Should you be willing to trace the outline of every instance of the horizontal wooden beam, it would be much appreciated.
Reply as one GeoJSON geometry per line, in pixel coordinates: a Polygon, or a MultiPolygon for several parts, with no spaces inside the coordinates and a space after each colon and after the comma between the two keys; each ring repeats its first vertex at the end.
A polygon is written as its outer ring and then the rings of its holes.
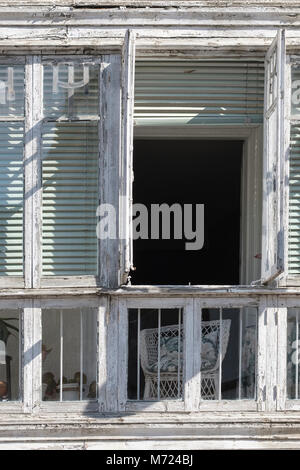
{"type": "Polygon", "coordinates": [[[287,287],[273,288],[269,287],[233,286],[126,286],[114,289],[110,289],[97,287],[53,287],[47,288],[33,289],[11,288],[0,288],[0,299],[37,299],[77,297],[106,296],[111,296],[135,298],[141,298],[178,297],[189,298],[187,297],[232,298],[246,297],[259,299],[260,296],[269,295],[296,297],[300,295],[300,289],[296,287],[287,287]]]}

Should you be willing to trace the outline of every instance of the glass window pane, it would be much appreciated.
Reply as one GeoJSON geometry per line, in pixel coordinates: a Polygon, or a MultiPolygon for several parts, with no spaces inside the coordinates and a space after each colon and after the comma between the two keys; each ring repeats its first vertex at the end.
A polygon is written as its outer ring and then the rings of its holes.
{"type": "Polygon", "coordinates": [[[201,398],[204,400],[214,400],[255,399],[256,367],[257,321],[257,308],[245,307],[247,308],[216,308],[202,309],[202,321],[201,366],[201,398]]]}
{"type": "Polygon", "coordinates": [[[20,397],[19,392],[20,376],[19,378],[20,368],[20,350],[19,346],[20,340],[20,311],[13,309],[9,309],[0,311],[0,401],[17,401],[20,397]]]}
{"type": "Polygon", "coordinates": [[[42,171],[43,181],[43,275],[97,275],[97,262],[96,211],[98,204],[98,128],[97,123],[78,122],[76,123],[48,123],[43,126],[42,146],[43,158],[43,167],[42,171]]]}
{"type": "MultiPolygon", "coordinates": [[[[200,392],[202,400],[217,400],[256,399],[257,316],[257,308],[251,307],[243,308],[208,308],[202,309],[201,329],[202,333],[201,351],[195,350],[194,354],[201,354],[201,388],[200,392]]],[[[182,398],[183,384],[183,346],[184,342],[182,309],[129,309],[129,345],[128,368],[128,398],[134,400],[149,400],[178,399],[182,398]]],[[[194,361],[192,355],[189,360],[194,361]]]]}
{"type": "Polygon", "coordinates": [[[44,65],[44,116],[56,118],[62,116],[72,117],[90,115],[99,116],[99,65],[95,65],[66,63],[44,65]]]}
{"type": "Polygon", "coordinates": [[[128,369],[128,398],[136,400],[151,400],[182,399],[183,391],[182,383],[183,373],[183,334],[182,313],[181,309],[129,309],[129,346],[128,369]]]}
{"type": "Polygon", "coordinates": [[[299,363],[300,341],[299,343],[300,336],[299,332],[300,332],[299,324],[300,318],[300,308],[288,308],[287,325],[287,397],[290,399],[299,399],[299,363]]]}
{"type": "Polygon", "coordinates": [[[23,276],[23,146],[24,126],[20,123],[7,123],[2,122],[0,125],[0,275],[23,276]]]}
{"type": "Polygon", "coordinates": [[[241,381],[240,398],[245,399],[254,399],[256,396],[256,371],[257,349],[257,309],[248,307],[240,310],[240,334],[241,360],[240,367],[241,381]]]}
{"type": "Polygon", "coordinates": [[[46,401],[68,401],[89,400],[96,399],[97,357],[97,315],[95,309],[66,309],[62,310],[54,309],[43,310],[42,317],[42,399],[46,401]],[[61,380],[63,385],[61,390],[61,380]]]}
{"type": "Polygon", "coordinates": [[[24,117],[24,65],[12,66],[0,65],[0,116],[15,117],[24,117]]]}
{"type": "Polygon", "coordinates": [[[300,114],[300,66],[298,65],[293,65],[291,69],[291,89],[292,87],[291,94],[291,113],[292,117],[300,114]]]}

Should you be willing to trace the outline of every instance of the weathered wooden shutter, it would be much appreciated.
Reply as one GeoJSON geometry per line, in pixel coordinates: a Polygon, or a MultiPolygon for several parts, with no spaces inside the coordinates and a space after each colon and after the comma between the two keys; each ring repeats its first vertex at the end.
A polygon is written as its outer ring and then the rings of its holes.
{"type": "Polygon", "coordinates": [[[255,61],[212,60],[190,61],[136,61],[135,90],[135,126],[163,126],[203,124],[222,125],[262,123],[263,119],[264,79],[264,70],[263,63],[255,61]]]}
{"type": "Polygon", "coordinates": [[[132,198],[133,166],[132,158],[133,148],[133,125],[134,103],[134,84],[135,62],[135,32],[128,30],[125,37],[122,55],[122,153],[121,176],[120,213],[120,276],[119,283],[124,284],[127,282],[128,276],[133,266],[133,245],[132,222],[132,198]]]}
{"type": "Polygon", "coordinates": [[[265,59],[265,92],[264,115],[264,146],[263,169],[263,203],[262,240],[262,270],[261,279],[263,283],[270,282],[283,272],[284,268],[283,217],[283,205],[282,201],[283,179],[282,167],[284,160],[284,81],[285,59],[285,34],[283,30],[280,30],[269,49],[265,59]]]}

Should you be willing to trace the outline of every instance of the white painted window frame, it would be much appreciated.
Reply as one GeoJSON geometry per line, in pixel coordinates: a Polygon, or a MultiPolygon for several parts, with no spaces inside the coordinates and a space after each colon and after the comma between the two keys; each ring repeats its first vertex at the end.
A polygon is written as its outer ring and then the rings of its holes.
{"type": "Polygon", "coordinates": [[[288,308],[300,308],[300,297],[294,294],[287,297],[278,297],[278,318],[280,322],[278,325],[278,370],[279,378],[278,382],[281,387],[277,410],[294,411],[300,411],[300,399],[289,399],[287,396],[286,381],[287,383],[287,324],[288,308]]]}
{"type": "Polygon", "coordinates": [[[84,413],[96,413],[106,408],[106,365],[107,324],[109,316],[108,307],[109,303],[107,297],[91,296],[84,296],[80,298],[75,296],[69,298],[25,299],[0,301],[0,309],[11,308],[17,308],[21,310],[20,319],[21,334],[22,340],[20,344],[20,401],[0,402],[0,414],[31,414],[38,415],[42,413],[74,413],[80,415],[84,413]],[[97,398],[92,400],[52,402],[42,400],[42,310],[51,308],[64,309],[77,308],[93,308],[97,314],[97,398]]]}
{"type": "MultiPolygon", "coordinates": [[[[48,123],[49,119],[43,119],[43,98],[42,94],[43,86],[43,64],[52,61],[58,61],[65,62],[69,60],[75,63],[84,60],[99,65],[99,116],[98,122],[99,142],[99,202],[114,204],[118,215],[119,206],[118,195],[115,189],[117,184],[120,155],[121,125],[121,53],[108,55],[100,55],[92,57],[68,56],[61,58],[54,56],[34,56],[27,59],[33,61],[32,76],[30,76],[28,86],[34,90],[31,101],[33,109],[27,112],[33,115],[30,128],[34,134],[33,139],[36,145],[31,154],[32,162],[32,188],[38,188],[33,192],[32,211],[32,253],[31,280],[27,280],[26,287],[42,288],[57,287],[94,287],[98,285],[113,286],[117,284],[118,266],[118,240],[98,240],[98,255],[97,259],[98,271],[98,276],[42,276],[42,183],[41,178],[42,170],[41,147],[41,127],[44,120],[48,123]]],[[[78,116],[78,120],[83,122],[90,121],[86,116],[78,116]]]]}
{"type": "Polygon", "coordinates": [[[286,386],[287,380],[287,324],[288,308],[300,308],[300,297],[294,294],[287,297],[278,297],[278,377],[279,375],[278,383],[280,387],[279,392],[279,397],[277,410],[294,411],[300,411],[300,399],[289,399],[287,396],[287,390],[286,386]]]}
{"type": "MultiPolygon", "coordinates": [[[[86,306],[90,301],[98,308],[99,334],[99,391],[97,404],[91,405],[91,410],[103,412],[125,412],[128,406],[127,399],[126,379],[127,337],[124,333],[127,327],[127,309],[131,301],[119,295],[91,299],[80,297],[86,306]]],[[[257,402],[245,403],[245,410],[272,411],[285,408],[285,398],[284,385],[285,381],[284,366],[287,356],[280,352],[280,362],[275,359],[279,353],[279,346],[284,344],[286,332],[284,321],[285,303],[278,308],[277,297],[261,295],[257,300],[259,305],[258,346],[258,389],[257,402]],[[278,325],[282,325],[280,333],[278,325]]],[[[1,403],[0,413],[14,412],[37,413],[42,410],[49,412],[75,412],[81,413],[87,409],[79,402],[67,403],[41,403],[41,307],[47,305],[52,305],[72,307],[78,306],[78,296],[73,298],[65,298],[50,300],[13,300],[14,307],[18,302],[24,310],[22,316],[22,326],[24,333],[24,342],[22,347],[23,381],[23,403],[1,403]]],[[[26,97],[32,93],[33,101],[26,99],[26,126],[27,136],[24,155],[25,163],[25,191],[31,190],[40,175],[36,160],[38,153],[36,142],[41,103],[41,87],[36,86],[41,83],[41,55],[26,56],[26,97]]],[[[39,256],[29,248],[25,253],[25,282],[13,283],[12,287],[38,288],[51,287],[87,287],[96,286],[94,281],[86,283],[86,279],[65,279],[58,282],[41,279],[39,272],[39,256]]],[[[25,242],[27,247],[38,246],[41,226],[34,231],[30,230],[40,218],[40,206],[41,194],[39,190],[33,199],[28,198],[24,208],[27,221],[32,220],[32,224],[25,224],[25,242]]],[[[204,411],[229,410],[243,411],[240,400],[235,403],[205,404],[200,408],[204,411]]],[[[192,387],[191,398],[186,398],[184,402],[185,411],[200,410],[195,393],[197,376],[191,380],[192,387]]],[[[117,156],[118,165],[121,145],[119,136],[115,145],[113,141],[107,143],[104,153],[107,157],[113,148],[117,156]]],[[[187,299],[190,293],[177,302],[189,306],[198,302],[202,305],[206,305],[204,298],[191,300],[187,299]]],[[[103,286],[112,275],[111,285],[116,284],[116,275],[106,270],[103,275],[103,286]]],[[[222,299],[214,298],[212,304],[219,306],[221,301],[228,307],[230,300],[226,297],[222,299]]],[[[0,280],[6,288],[10,287],[11,278],[0,280]]],[[[104,190],[109,195],[111,179],[107,181],[107,186],[104,190]]],[[[166,411],[166,402],[155,405],[166,411]]],[[[142,301],[138,295],[136,301],[140,306],[142,301]]],[[[105,64],[105,57],[120,56],[114,54],[103,56],[105,64]]],[[[162,306],[161,299],[157,299],[157,305],[162,306]]],[[[1,305],[12,305],[8,300],[1,305]]],[[[115,66],[120,71],[120,61],[115,66]]],[[[234,305],[238,305],[241,300],[237,299],[234,305]]],[[[117,284],[120,284],[119,270],[117,284]]],[[[126,161],[124,170],[128,169],[126,161]]],[[[175,302],[171,299],[170,305],[175,302]]]]}
{"type": "MultiPolygon", "coordinates": [[[[119,100],[112,114],[112,119],[99,120],[99,141],[100,201],[113,203],[118,209],[118,215],[120,241],[103,241],[99,243],[98,262],[100,276],[54,276],[42,277],[41,272],[42,189],[41,184],[41,143],[42,97],[42,55],[26,56],[26,107],[25,112],[26,138],[24,154],[25,168],[25,192],[30,195],[26,200],[24,211],[25,223],[25,242],[26,248],[24,256],[24,286],[37,288],[42,287],[92,287],[101,286],[114,287],[126,283],[126,278],[133,263],[132,256],[132,228],[130,223],[132,206],[132,148],[133,94],[134,84],[133,73],[135,56],[134,49],[135,38],[133,33],[128,30],[124,43],[121,67],[120,54],[114,54],[100,57],[100,61],[105,62],[105,58],[109,61],[114,57],[116,61],[113,75],[117,82],[121,79],[120,75],[122,69],[122,86],[119,82],[120,95],[119,100]],[[117,186],[119,175],[122,182],[118,196],[113,189],[117,186]],[[113,135],[112,139],[105,140],[103,135],[113,135]],[[119,123],[116,131],[116,122],[119,123]]],[[[100,80],[100,89],[101,113],[105,115],[105,99],[114,101],[116,93],[109,80],[100,80]]],[[[242,277],[240,283],[246,285],[249,281],[250,275],[245,273],[242,277]]],[[[64,61],[67,57],[45,56],[45,60],[54,59],[64,61]]],[[[0,280],[7,288],[9,283],[15,281],[4,278],[0,280]]],[[[70,60],[80,61],[82,57],[69,55],[70,60]]],[[[280,198],[286,202],[286,197],[281,186],[280,198]]],[[[23,280],[19,278],[14,286],[22,287],[23,280]]],[[[97,61],[97,57],[88,57],[84,56],[84,60],[97,61]]],[[[275,238],[270,230],[268,237],[275,238]]],[[[185,134],[186,139],[190,130],[186,129],[185,134]]],[[[241,127],[238,132],[244,132],[241,127]]],[[[248,268],[244,267],[243,272],[248,268]]],[[[139,132],[138,127],[135,132],[139,132]]],[[[286,239],[284,244],[286,249],[286,239]]]]}
{"type": "MultiPolygon", "coordinates": [[[[175,298],[152,297],[148,298],[136,297],[132,298],[118,299],[118,307],[124,333],[119,339],[121,346],[119,343],[119,363],[126,365],[120,368],[122,372],[121,383],[115,384],[122,388],[122,397],[127,396],[127,367],[128,352],[127,345],[128,322],[128,309],[134,309],[151,308],[156,309],[179,308],[183,309],[184,344],[183,349],[183,376],[183,399],[154,401],[134,400],[126,400],[125,405],[117,411],[138,412],[171,412],[240,411],[259,411],[265,403],[260,395],[257,399],[227,400],[200,400],[201,368],[200,354],[201,348],[200,320],[202,308],[222,308],[257,307],[260,314],[259,302],[255,299],[249,298],[203,298],[183,296],[175,298]]],[[[257,390],[264,388],[263,380],[266,376],[257,374],[257,390]]],[[[265,360],[265,354],[260,354],[257,367],[263,368],[265,360]]],[[[261,327],[261,321],[258,321],[258,332],[261,327]]],[[[123,404],[123,400],[119,403],[123,404]]]]}
{"type": "Polygon", "coordinates": [[[33,349],[35,332],[33,326],[33,315],[32,300],[13,299],[15,300],[1,300],[0,305],[1,311],[8,309],[16,309],[20,311],[19,322],[19,369],[19,401],[0,402],[0,414],[11,414],[30,413],[32,409],[32,392],[34,359],[34,353],[33,349]]]}
{"type": "MultiPolygon", "coordinates": [[[[11,288],[89,287],[103,286],[108,287],[116,287],[121,284],[123,265],[120,255],[128,258],[122,237],[118,238],[119,231],[124,229],[119,220],[119,211],[125,209],[122,205],[126,199],[128,190],[128,184],[122,191],[119,187],[119,178],[126,173],[129,160],[127,153],[133,150],[129,148],[130,137],[125,138],[124,128],[128,129],[130,120],[126,119],[129,105],[125,99],[127,88],[131,85],[123,77],[127,63],[124,59],[128,49],[124,48],[123,61],[121,52],[98,54],[94,56],[80,56],[76,55],[58,56],[50,56],[38,54],[29,54],[23,57],[10,57],[0,58],[0,64],[25,63],[25,114],[22,120],[25,124],[24,153],[24,208],[24,277],[0,276],[0,287],[11,288]],[[98,240],[98,276],[42,276],[42,169],[41,146],[41,129],[43,121],[50,121],[43,118],[43,63],[65,61],[80,62],[83,58],[85,62],[97,63],[100,69],[99,98],[100,113],[99,126],[99,201],[111,204],[115,207],[117,216],[117,238],[113,240],[98,240]],[[123,191],[125,198],[120,197],[123,191]]],[[[90,121],[86,116],[79,116],[77,120],[90,121]]],[[[15,119],[0,118],[1,121],[15,121],[15,119]]],[[[133,97],[128,101],[133,102],[133,97]]]]}
{"type": "MultiPolygon", "coordinates": [[[[285,145],[286,151],[284,164],[285,178],[286,183],[283,194],[284,206],[284,223],[285,227],[289,227],[289,178],[290,156],[290,128],[293,123],[300,123],[300,116],[291,116],[291,94],[292,90],[291,77],[291,69],[294,64],[300,64],[300,56],[292,55],[288,55],[286,63],[286,92],[289,98],[288,100],[287,98],[285,120],[286,130],[285,145]]],[[[279,282],[279,286],[294,287],[300,287],[300,275],[290,275],[288,272],[288,250],[289,246],[288,235],[288,230],[286,230],[284,242],[285,246],[285,262],[284,273],[279,282]]]]}
{"type": "Polygon", "coordinates": [[[286,410],[300,410],[300,400],[286,400],[286,353],[287,335],[286,320],[288,307],[300,307],[300,299],[295,295],[286,295],[282,296],[258,293],[252,294],[251,290],[221,293],[210,292],[206,289],[192,291],[188,288],[179,288],[174,290],[153,288],[152,293],[132,287],[100,295],[82,294],[79,298],[76,294],[66,296],[56,295],[52,297],[39,295],[31,299],[13,299],[0,301],[0,308],[18,308],[22,310],[21,318],[22,340],[20,348],[21,358],[21,402],[1,402],[0,407],[0,414],[31,414],[35,415],[72,413],[80,417],[84,413],[103,413],[108,414],[134,412],[233,412],[272,412],[286,410]],[[256,399],[201,401],[199,395],[201,377],[199,355],[200,348],[198,327],[201,308],[238,308],[247,306],[258,307],[258,322],[256,399]],[[184,358],[185,378],[183,400],[163,400],[159,402],[146,402],[127,399],[128,322],[128,308],[182,308],[185,332],[188,338],[184,347],[184,358]],[[71,402],[42,402],[42,366],[41,359],[42,337],[42,309],[53,308],[66,309],[84,307],[96,309],[98,322],[98,360],[97,399],[71,402]]]}
{"type": "MultiPolygon", "coordinates": [[[[288,212],[287,195],[285,182],[288,172],[286,158],[289,143],[287,118],[288,112],[288,100],[284,81],[287,67],[285,48],[285,30],[279,30],[267,52],[265,58],[265,70],[268,70],[268,64],[274,55],[277,59],[277,73],[276,96],[274,102],[269,105],[270,87],[270,81],[267,73],[265,79],[264,128],[263,168],[261,183],[263,187],[262,208],[262,225],[259,243],[256,234],[252,233],[255,255],[261,254],[261,274],[254,281],[252,265],[248,266],[245,257],[245,245],[249,249],[248,243],[252,244],[247,230],[254,227],[247,220],[243,219],[241,227],[243,231],[241,239],[241,270],[240,285],[262,284],[270,284],[275,282],[281,286],[286,277],[287,249],[287,235],[286,231],[288,212]],[[269,151],[269,141],[272,137],[276,149],[276,153],[269,151]],[[276,122],[269,125],[269,118],[276,114],[276,122]],[[274,178],[274,169],[276,169],[274,178]]],[[[195,132],[191,126],[184,131],[179,126],[178,131],[185,138],[195,138],[198,130],[198,136],[208,137],[215,135],[215,138],[221,138],[223,132],[216,126],[200,126],[195,132]]],[[[177,128],[169,128],[169,135],[167,128],[157,130],[153,127],[135,126],[135,137],[140,138],[145,137],[150,138],[177,135],[177,128]]],[[[248,214],[250,214],[251,201],[248,194],[248,201],[245,192],[242,196],[243,209],[248,208],[248,214]]],[[[243,133],[248,126],[235,126],[244,138],[243,133]]],[[[243,176],[244,188],[249,175],[244,172],[243,176]]],[[[253,146],[251,150],[247,147],[246,151],[252,151],[256,154],[258,149],[253,146]]],[[[228,132],[231,137],[236,138],[235,134],[228,132]]],[[[255,217],[259,214],[256,208],[255,217]]],[[[257,160],[254,164],[258,167],[257,160]]]]}
{"type": "Polygon", "coordinates": [[[286,275],[286,256],[287,252],[286,243],[287,238],[285,225],[287,214],[285,187],[287,171],[286,166],[286,155],[288,151],[288,126],[287,119],[289,95],[288,95],[285,82],[287,69],[287,63],[285,31],[280,29],[267,51],[265,58],[265,83],[264,106],[264,136],[263,183],[262,241],[261,283],[268,284],[275,282],[279,284],[286,275]]]}
{"type": "Polygon", "coordinates": [[[33,412],[42,412],[57,413],[64,412],[89,413],[98,412],[99,408],[99,401],[103,392],[99,384],[99,378],[102,367],[102,360],[103,350],[101,346],[106,343],[103,336],[105,329],[103,326],[104,310],[106,304],[105,300],[98,297],[90,297],[80,298],[75,297],[56,299],[43,299],[35,301],[36,342],[39,346],[39,352],[34,366],[35,372],[35,380],[33,384],[33,412]],[[84,308],[88,308],[94,310],[97,315],[97,395],[96,399],[76,401],[42,401],[42,374],[41,347],[43,334],[42,327],[42,313],[44,310],[47,315],[47,309],[62,309],[82,308],[82,313],[84,317],[84,308]]]}
{"type": "MultiPolygon", "coordinates": [[[[95,286],[98,284],[97,275],[67,276],[44,276],[42,273],[42,197],[43,190],[42,185],[42,160],[41,156],[42,138],[42,124],[50,122],[69,122],[68,116],[64,116],[57,118],[46,118],[43,114],[43,92],[39,97],[40,105],[36,105],[38,115],[36,124],[37,130],[38,153],[37,170],[32,176],[37,178],[34,183],[39,189],[35,203],[36,213],[36,227],[39,227],[39,231],[36,235],[36,242],[33,248],[33,257],[35,264],[33,274],[33,287],[72,286],[95,286]]],[[[36,84],[43,91],[43,66],[58,63],[66,63],[79,64],[83,61],[94,65],[98,65],[99,71],[99,86],[98,90],[99,110],[99,118],[97,119],[82,115],[76,116],[76,122],[98,122],[98,128],[99,143],[98,152],[99,169],[101,168],[100,157],[101,136],[100,109],[100,103],[103,104],[102,85],[103,68],[101,64],[105,61],[103,57],[68,56],[61,57],[44,55],[46,56],[41,56],[40,63],[40,69],[34,78],[34,85],[36,84]]],[[[97,268],[99,273],[100,266],[99,255],[100,244],[98,244],[97,268]]],[[[98,205],[100,201],[100,190],[102,183],[99,177],[98,197],[98,205]]]]}

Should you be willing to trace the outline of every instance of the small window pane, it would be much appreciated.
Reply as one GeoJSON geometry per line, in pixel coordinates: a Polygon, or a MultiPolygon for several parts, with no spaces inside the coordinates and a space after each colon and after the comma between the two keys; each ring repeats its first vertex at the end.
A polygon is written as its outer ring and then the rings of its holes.
{"type": "Polygon", "coordinates": [[[97,275],[98,264],[97,260],[96,211],[98,204],[98,130],[97,123],[82,123],[66,123],[44,124],[43,129],[42,143],[43,159],[42,173],[43,179],[43,275],[47,276],[56,275],[97,275]]]}
{"type": "Polygon", "coordinates": [[[182,313],[182,309],[129,309],[129,347],[128,370],[128,398],[136,400],[147,400],[182,399],[183,391],[183,334],[182,313]]]}
{"type": "Polygon", "coordinates": [[[300,66],[298,65],[293,65],[291,71],[292,76],[291,79],[291,113],[292,117],[296,116],[300,116],[300,66]]]}
{"type": "Polygon", "coordinates": [[[225,308],[221,309],[217,308],[203,309],[202,316],[201,371],[201,400],[220,400],[251,399],[255,399],[256,361],[257,327],[257,308],[225,308]]]}
{"type": "Polygon", "coordinates": [[[18,117],[22,118],[24,115],[24,65],[16,66],[12,66],[0,65],[0,116],[14,117],[18,117]]]}
{"type": "Polygon", "coordinates": [[[300,321],[300,308],[288,308],[287,325],[287,397],[290,399],[299,399],[300,391],[299,371],[300,333],[299,323],[300,321]]]}
{"type": "Polygon", "coordinates": [[[42,316],[42,395],[42,399],[46,401],[67,401],[90,400],[96,399],[97,357],[97,316],[95,310],[86,308],[82,309],[66,309],[62,310],[54,309],[48,309],[43,311],[42,316]],[[61,381],[63,385],[61,389],[61,381]]]}
{"type": "Polygon", "coordinates": [[[6,123],[2,122],[0,125],[0,275],[23,276],[23,173],[23,143],[24,129],[23,124],[17,123],[6,123]]]}
{"type": "Polygon", "coordinates": [[[0,312],[0,401],[4,402],[7,401],[17,401],[20,397],[19,392],[20,376],[19,378],[20,368],[20,351],[19,347],[20,341],[20,312],[17,310],[10,309],[0,312]]]}
{"type": "Polygon", "coordinates": [[[99,65],[77,64],[73,63],[67,64],[44,65],[44,116],[56,118],[61,116],[72,117],[89,115],[94,116],[99,116],[99,94],[98,90],[99,86],[99,65]]]}

